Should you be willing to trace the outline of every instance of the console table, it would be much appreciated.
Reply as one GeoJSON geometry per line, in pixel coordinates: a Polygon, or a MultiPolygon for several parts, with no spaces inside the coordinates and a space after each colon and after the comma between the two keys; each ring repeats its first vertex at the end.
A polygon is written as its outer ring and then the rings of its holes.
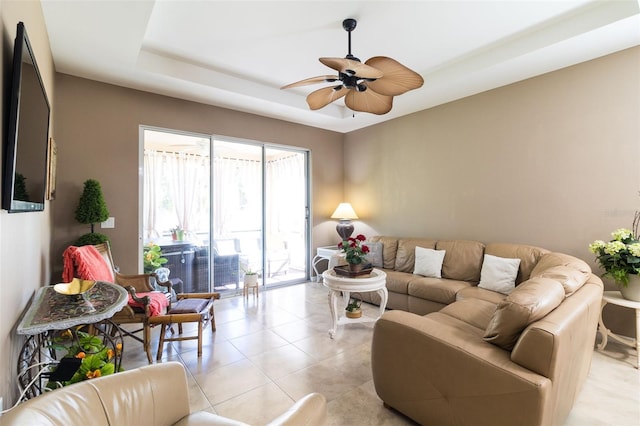
{"type": "Polygon", "coordinates": [[[114,350],[116,357],[114,361],[118,372],[121,359],[116,347],[124,341],[118,327],[108,320],[128,303],[128,292],[121,286],[107,282],[97,281],[95,286],[82,295],[66,295],[57,293],[52,286],[40,287],[17,328],[17,333],[29,336],[23,346],[18,359],[18,382],[25,399],[34,397],[42,393],[46,384],[44,374],[57,364],[58,355],[56,346],[52,345],[54,337],[61,331],[68,330],[73,334],[78,327],[90,325],[93,331],[102,337],[104,343],[114,350]]]}
{"type": "Polygon", "coordinates": [[[324,247],[318,247],[316,256],[312,259],[312,264],[316,277],[316,282],[320,281],[321,275],[316,267],[324,260],[328,261],[327,271],[338,265],[335,262],[336,256],[340,256],[342,252],[337,246],[326,246],[324,247]]]}

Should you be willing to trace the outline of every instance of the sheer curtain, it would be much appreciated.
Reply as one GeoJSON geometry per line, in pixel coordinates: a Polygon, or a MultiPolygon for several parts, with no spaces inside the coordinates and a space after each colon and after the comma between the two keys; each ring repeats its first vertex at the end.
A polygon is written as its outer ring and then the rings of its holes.
{"type": "Polygon", "coordinates": [[[198,199],[203,197],[202,190],[208,186],[209,157],[201,155],[177,152],[168,152],[149,150],[144,150],[144,157],[144,219],[144,228],[145,238],[152,238],[160,236],[167,224],[161,224],[159,220],[159,208],[166,207],[165,199],[167,195],[170,200],[169,205],[173,210],[173,223],[169,227],[179,226],[187,232],[197,231],[198,217],[200,215],[198,199]]]}
{"type": "Polygon", "coordinates": [[[304,155],[294,153],[289,156],[268,162],[266,167],[267,193],[267,229],[273,232],[287,232],[303,228],[305,224],[300,224],[300,220],[305,217],[304,210],[305,202],[304,198],[305,194],[304,155]],[[276,187],[277,191],[269,190],[276,187]]]}
{"type": "Polygon", "coordinates": [[[145,150],[143,159],[144,167],[143,191],[144,197],[143,208],[144,236],[145,240],[160,237],[160,233],[157,229],[157,220],[158,210],[156,200],[160,199],[158,192],[161,187],[160,182],[163,158],[162,154],[153,150],[145,150]]]}
{"type": "Polygon", "coordinates": [[[215,157],[213,166],[214,174],[214,232],[216,237],[228,237],[236,224],[243,220],[243,212],[250,211],[260,211],[262,198],[261,193],[262,189],[261,162],[235,158],[215,157]]]}
{"type": "Polygon", "coordinates": [[[169,187],[177,219],[177,225],[183,228],[186,233],[195,231],[197,198],[202,185],[202,181],[207,179],[208,162],[208,158],[200,155],[180,152],[166,156],[166,164],[168,175],[170,178],[169,187]]]}

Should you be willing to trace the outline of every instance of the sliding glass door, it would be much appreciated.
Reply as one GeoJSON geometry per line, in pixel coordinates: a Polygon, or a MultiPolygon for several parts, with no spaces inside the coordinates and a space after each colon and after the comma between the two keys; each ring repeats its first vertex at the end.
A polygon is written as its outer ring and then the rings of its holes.
{"type": "Polygon", "coordinates": [[[308,278],[308,238],[309,233],[308,202],[308,152],[301,150],[251,142],[151,129],[143,129],[143,241],[159,245],[171,272],[170,277],[181,281],[183,292],[218,291],[224,294],[238,294],[244,284],[244,274],[258,273],[260,285],[269,286],[301,282],[308,278]]]}
{"type": "MultiPolygon", "coordinates": [[[[170,273],[169,277],[176,283],[176,291],[188,293],[210,291],[210,256],[209,252],[211,204],[211,175],[210,160],[211,138],[207,136],[181,133],[162,130],[144,129],[142,133],[143,141],[143,203],[142,233],[144,246],[158,245],[166,262],[162,266],[169,269],[170,273]]],[[[145,271],[156,268],[149,268],[145,266],[145,271]]]]}

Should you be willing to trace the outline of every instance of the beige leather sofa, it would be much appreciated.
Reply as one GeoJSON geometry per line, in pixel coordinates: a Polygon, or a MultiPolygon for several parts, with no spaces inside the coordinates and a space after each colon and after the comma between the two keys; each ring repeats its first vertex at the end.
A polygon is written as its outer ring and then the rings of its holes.
{"type": "MultiPolygon", "coordinates": [[[[108,425],[118,426],[131,425],[151,426],[170,425],[194,426],[215,425],[233,426],[245,424],[203,411],[190,413],[189,408],[189,398],[186,375],[182,364],[174,362],[155,364],[124,372],[82,382],[44,394],[21,404],[1,417],[0,422],[1,426],[16,425],[60,426],[83,425],[99,426],[108,425]]],[[[291,409],[274,420],[270,425],[326,425],[326,399],[320,394],[314,393],[306,396],[293,405],[291,409]]]]}
{"type": "Polygon", "coordinates": [[[581,259],[535,247],[510,244],[484,244],[473,241],[443,241],[386,237],[372,238],[383,243],[383,268],[386,272],[390,309],[375,324],[372,346],[372,369],[376,391],[386,405],[424,425],[563,425],[589,371],[603,292],[603,283],[581,259]],[[485,253],[502,258],[520,258],[515,289],[508,295],[478,287],[485,253]],[[415,246],[446,251],[442,265],[441,278],[428,278],[413,274],[415,246]]]}

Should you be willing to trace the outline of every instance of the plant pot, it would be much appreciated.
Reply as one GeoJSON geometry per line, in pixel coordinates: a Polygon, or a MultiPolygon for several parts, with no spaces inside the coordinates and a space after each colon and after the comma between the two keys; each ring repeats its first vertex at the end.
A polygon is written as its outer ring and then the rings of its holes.
{"type": "Polygon", "coordinates": [[[359,272],[363,269],[363,265],[362,263],[354,264],[350,264],[352,263],[348,264],[350,272],[359,272]]]}
{"type": "Polygon", "coordinates": [[[345,314],[347,318],[359,318],[362,316],[362,312],[361,309],[358,309],[354,311],[345,311],[345,314]]]}
{"type": "Polygon", "coordinates": [[[245,287],[253,287],[257,286],[258,280],[258,274],[245,274],[244,279],[244,283],[245,287]]]}
{"type": "Polygon", "coordinates": [[[640,275],[629,275],[629,282],[627,286],[619,285],[618,286],[623,298],[633,301],[640,302],[640,275]]]}

